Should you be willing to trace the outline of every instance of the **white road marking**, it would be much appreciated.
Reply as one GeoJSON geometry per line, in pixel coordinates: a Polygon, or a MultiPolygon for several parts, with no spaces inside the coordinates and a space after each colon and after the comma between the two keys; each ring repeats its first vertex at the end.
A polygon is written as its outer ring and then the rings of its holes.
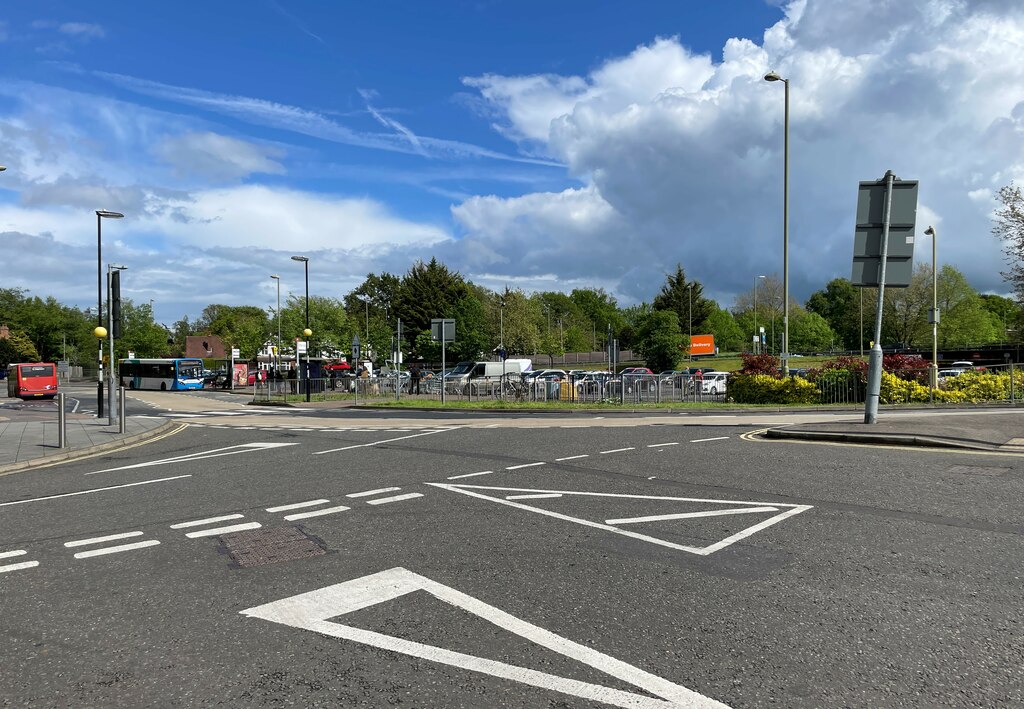
{"type": "Polygon", "coordinates": [[[600,454],[608,454],[627,451],[636,449],[633,447],[626,447],[628,448],[612,449],[613,450],[600,451],[600,454]]]}
{"type": "Polygon", "coordinates": [[[259,523],[254,522],[228,526],[225,527],[202,530],[186,533],[186,538],[196,538],[210,536],[217,536],[223,534],[239,531],[243,531],[260,528],[262,525],[259,523]]]}
{"type": "Polygon", "coordinates": [[[39,561],[27,561],[18,563],[0,566],[0,573],[10,572],[35,567],[39,565],[39,561]]]}
{"type": "Polygon", "coordinates": [[[192,477],[192,474],[188,474],[158,479],[154,479],[119,485],[85,490],[76,492],[51,495],[37,498],[33,498],[0,503],[0,507],[48,500],[81,495],[136,486],[163,482],[185,478],[192,477]]]}
{"type": "Polygon", "coordinates": [[[356,498],[375,495],[387,492],[391,492],[401,490],[401,487],[389,487],[349,494],[345,497],[352,498],[356,498]]]}
{"type": "Polygon", "coordinates": [[[183,462],[189,462],[224,456],[253,452],[282,447],[300,445],[296,443],[277,443],[260,442],[243,444],[159,460],[112,468],[86,473],[86,475],[91,475],[108,472],[148,467],[183,462]]]}
{"type": "Polygon", "coordinates": [[[28,552],[25,550],[11,550],[13,551],[0,552],[0,559],[10,558],[18,556],[24,555],[28,552]]]}
{"type": "Polygon", "coordinates": [[[509,500],[524,499],[558,498],[563,496],[558,493],[538,493],[536,494],[510,495],[505,498],[509,500]]]}
{"type": "Polygon", "coordinates": [[[87,558],[121,552],[158,545],[161,543],[157,540],[148,540],[134,543],[96,549],[75,553],[74,558],[78,559],[87,558]]]}
{"type": "Polygon", "coordinates": [[[704,442],[720,440],[725,440],[729,438],[728,436],[723,436],[721,437],[717,437],[691,440],[690,443],[704,442]]]}
{"type": "Polygon", "coordinates": [[[380,498],[371,500],[367,500],[367,504],[374,505],[384,504],[406,500],[421,497],[424,495],[420,493],[409,493],[401,495],[384,498],[380,498]]]}
{"type": "MultiPolygon", "coordinates": [[[[329,453],[349,450],[358,448],[374,446],[412,438],[422,436],[430,435],[447,431],[453,429],[445,428],[446,429],[432,430],[415,434],[363,444],[354,445],[321,451],[314,452],[313,455],[321,455],[329,453]]],[[[368,429],[370,432],[375,431],[375,429],[368,429]]]]}
{"type": "Polygon", "coordinates": [[[651,444],[647,445],[648,448],[679,445],[679,442],[667,442],[665,443],[661,443],[651,444]]]}
{"type": "Polygon", "coordinates": [[[328,508],[289,515],[284,516],[285,521],[292,521],[341,512],[352,508],[345,506],[335,506],[337,507],[328,508]]]}
{"type": "Polygon", "coordinates": [[[243,518],[244,515],[237,513],[228,515],[191,521],[170,525],[170,529],[178,529],[204,525],[224,521],[243,518]]]}
{"type": "Polygon", "coordinates": [[[546,464],[543,462],[535,462],[533,463],[511,466],[504,469],[508,470],[515,470],[525,468],[541,466],[546,464]]]}
{"type": "MultiPolygon", "coordinates": [[[[711,510],[696,512],[660,515],[642,517],[615,519],[605,520],[606,525],[640,523],[654,521],[696,518],[768,512],[777,512],[779,508],[768,506],[760,507],[742,508],[722,510],[711,510]]],[[[511,496],[505,499],[513,499],[511,496]]]]}
{"type": "Polygon", "coordinates": [[[566,457],[558,458],[557,457],[556,462],[559,462],[584,458],[589,457],[589,454],[583,454],[579,455],[575,455],[566,457]]]}
{"type": "Polygon", "coordinates": [[[472,477],[493,474],[494,471],[484,471],[480,472],[472,473],[448,477],[445,479],[451,480],[472,477]]]}
{"type": "Polygon", "coordinates": [[[674,497],[576,491],[492,487],[460,484],[426,483],[428,485],[531,512],[603,530],[666,547],[701,555],[708,555],[787,518],[813,508],[813,506],[782,503],[770,503],[730,500],[674,497]],[[481,490],[504,493],[512,492],[531,493],[557,493],[567,496],[584,496],[631,499],[706,503],[734,505],[771,506],[789,509],[706,547],[694,547],[682,545],[606,524],[559,513],[551,510],[535,507],[474,491],[481,490]]]}
{"type": "Polygon", "coordinates": [[[275,513],[319,505],[328,503],[331,500],[325,499],[321,499],[317,500],[314,500],[268,508],[265,509],[266,512],[275,513]]]}
{"type": "Polygon", "coordinates": [[[569,640],[514,616],[461,592],[399,567],[244,610],[241,614],[446,665],[518,682],[531,686],[617,707],[640,709],[687,707],[694,709],[727,709],[726,705],[579,643],[569,640]],[[586,665],[655,696],[649,696],[567,678],[338,623],[334,618],[395,599],[417,591],[425,591],[450,605],[473,614],[534,644],[586,665]]]}
{"type": "Polygon", "coordinates": [[[76,540],[64,543],[64,547],[76,547],[128,538],[135,537],[144,535],[142,531],[135,531],[131,532],[80,540],[76,540]]]}

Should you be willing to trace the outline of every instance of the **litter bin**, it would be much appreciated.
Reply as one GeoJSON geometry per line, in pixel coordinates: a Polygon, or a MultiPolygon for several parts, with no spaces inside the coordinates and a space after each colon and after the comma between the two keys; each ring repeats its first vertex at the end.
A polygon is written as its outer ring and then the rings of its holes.
{"type": "Polygon", "coordinates": [[[576,389],[573,382],[566,380],[561,381],[560,394],[559,398],[564,401],[576,401],[576,389]]]}

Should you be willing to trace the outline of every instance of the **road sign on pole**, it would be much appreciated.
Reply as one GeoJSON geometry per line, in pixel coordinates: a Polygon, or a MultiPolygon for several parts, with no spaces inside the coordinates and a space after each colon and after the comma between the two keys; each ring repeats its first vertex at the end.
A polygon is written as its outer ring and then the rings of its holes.
{"type": "Polygon", "coordinates": [[[903,180],[893,177],[891,192],[891,206],[886,220],[887,178],[874,181],[864,181],[859,183],[854,246],[852,278],[853,285],[863,287],[878,287],[882,276],[882,252],[886,252],[885,277],[885,286],[901,288],[910,286],[913,269],[914,232],[916,220],[918,185],[917,180],[903,180]],[[888,234],[887,243],[883,244],[884,233],[888,234]]]}
{"type": "Polygon", "coordinates": [[[453,342],[455,338],[455,319],[431,319],[431,337],[433,341],[449,342],[453,342]]]}

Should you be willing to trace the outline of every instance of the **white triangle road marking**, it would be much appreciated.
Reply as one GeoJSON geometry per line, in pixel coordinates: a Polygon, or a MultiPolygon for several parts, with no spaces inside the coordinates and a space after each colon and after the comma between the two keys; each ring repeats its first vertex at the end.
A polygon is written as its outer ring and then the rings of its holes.
{"type": "MultiPolygon", "coordinates": [[[[531,512],[603,530],[666,547],[699,555],[709,555],[787,518],[808,510],[814,506],[783,503],[773,503],[695,498],[575,491],[497,487],[461,484],[425,483],[428,485],[531,512]],[[572,516],[547,509],[524,504],[510,500],[506,493],[547,494],[666,501],[693,502],[717,505],[744,505],[767,508],[764,512],[778,508],[787,508],[777,514],[706,547],[697,547],[678,544],[647,535],[613,526],[613,521],[623,525],[631,520],[610,520],[603,523],[572,516]],[[501,498],[483,491],[502,494],[501,498]]],[[[701,516],[718,516],[722,514],[740,514],[740,512],[724,510],[715,510],[718,514],[699,515],[695,513],[687,513],[681,518],[701,516]]],[[[632,518],[638,521],[654,521],[641,518],[632,518]]],[[[741,513],[752,513],[752,509],[741,513]]]]}
{"type": "Polygon", "coordinates": [[[461,592],[400,567],[391,569],[240,611],[244,615],[286,625],[496,677],[520,682],[531,686],[623,708],[642,709],[690,707],[696,709],[728,709],[727,705],[525,621],[461,592]],[[501,628],[549,650],[585,664],[656,696],[647,696],[550,674],[342,624],[331,619],[401,597],[416,591],[425,591],[444,602],[480,617],[501,628]]]}

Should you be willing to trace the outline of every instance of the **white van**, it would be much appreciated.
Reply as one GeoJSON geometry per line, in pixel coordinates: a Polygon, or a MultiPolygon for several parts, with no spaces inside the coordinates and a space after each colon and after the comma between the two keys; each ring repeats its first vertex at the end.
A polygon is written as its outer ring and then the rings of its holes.
{"type": "Polygon", "coordinates": [[[517,379],[523,373],[529,371],[532,366],[532,360],[526,359],[508,359],[504,361],[467,361],[458,363],[454,369],[445,377],[446,390],[452,392],[461,392],[468,393],[468,385],[497,385],[501,380],[502,376],[513,376],[517,379]]]}

